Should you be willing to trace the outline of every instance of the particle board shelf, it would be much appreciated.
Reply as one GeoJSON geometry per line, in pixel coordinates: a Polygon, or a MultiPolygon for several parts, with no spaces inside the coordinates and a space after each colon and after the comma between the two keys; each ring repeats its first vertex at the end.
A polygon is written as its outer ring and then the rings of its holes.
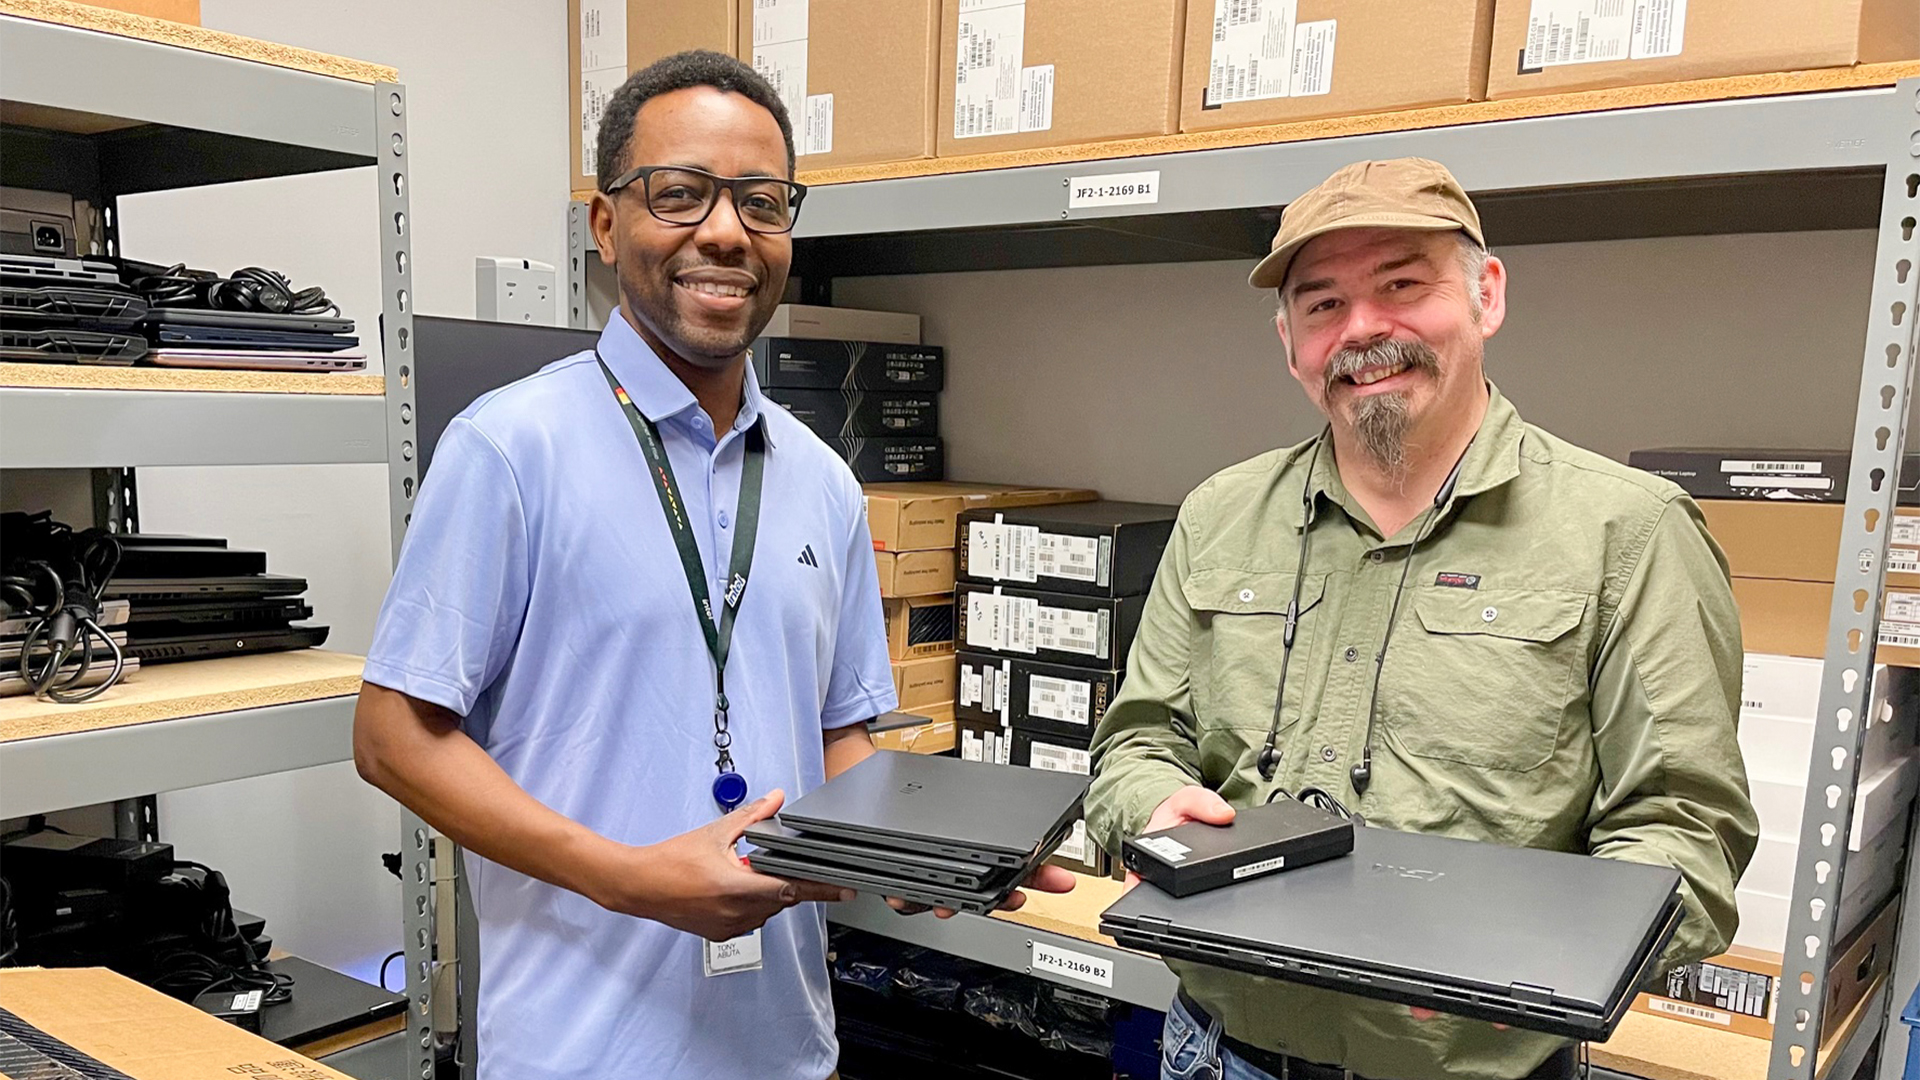
{"type": "Polygon", "coordinates": [[[363,662],[360,657],[317,650],[160,665],[141,669],[130,681],[91,702],[63,706],[24,698],[0,698],[0,817],[10,818],[350,760],[353,713],[363,662]]]}
{"type": "Polygon", "coordinates": [[[200,26],[115,10],[70,0],[0,0],[0,14],[125,37],[362,83],[395,82],[398,78],[396,68],[217,31],[200,26]]]}
{"type": "Polygon", "coordinates": [[[1116,949],[1120,948],[1112,939],[1100,933],[1098,927],[1100,913],[1117,900],[1126,891],[1123,883],[1112,879],[1075,873],[1075,889],[1062,895],[1026,890],[1026,903],[1017,911],[996,913],[993,918],[1116,949]]]}
{"type": "Polygon", "coordinates": [[[384,377],[377,375],[342,373],[310,373],[63,364],[0,363],[0,387],[90,390],[123,390],[366,396],[381,396],[384,392],[384,377]]]}
{"type": "Polygon", "coordinates": [[[69,705],[44,702],[25,696],[0,698],[0,745],[25,740],[357,694],[364,657],[316,649],[303,650],[142,667],[125,682],[92,701],[69,705]]]}

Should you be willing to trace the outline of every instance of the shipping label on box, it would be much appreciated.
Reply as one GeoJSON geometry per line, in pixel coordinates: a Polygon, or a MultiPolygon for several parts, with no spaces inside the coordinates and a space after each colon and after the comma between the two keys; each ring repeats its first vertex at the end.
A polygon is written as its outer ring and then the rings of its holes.
{"type": "Polygon", "coordinates": [[[1337,20],[1329,19],[1300,23],[1297,18],[1298,0],[1214,0],[1214,29],[1209,76],[1203,108],[1218,108],[1233,102],[1322,95],[1331,93],[1337,20]]]}
{"type": "Polygon", "coordinates": [[[1682,52],[1687,0],[1531,0],[1523,67],[1535,70],[1553,66],[1625,59],[1637,60],[1678,55],[1682,52]]]}
{"type": "Polygon", "coordinates": [[[1024,67],[1026,0],[959,0],[959,18],[955,29],[957,49],[954,137],[958,139],[1046,130],[1052,126],[1053,65],[1031,68],[1024,67]]]}

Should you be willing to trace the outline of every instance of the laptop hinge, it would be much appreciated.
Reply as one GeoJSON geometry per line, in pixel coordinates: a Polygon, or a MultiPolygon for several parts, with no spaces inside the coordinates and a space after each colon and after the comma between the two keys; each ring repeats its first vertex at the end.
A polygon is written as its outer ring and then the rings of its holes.
{"type": "Polygon", "coordinates": [[[1171,929],[1171,920],[1165,917],[1149,915],[1142,915],[1137,917],[1137,922],[1142,925],[1142,929],[1147,928],[1145,924],[1158,924],[1159,927],[1171,929]]]}
{"type": "Polygon", "coordinates": [[[1552,989],[1517,982],[1510,984],[1509,993],[1515,999],[1528,1004],[1547,1006],[1552,1004],[1554,993],[1552,989]]]}

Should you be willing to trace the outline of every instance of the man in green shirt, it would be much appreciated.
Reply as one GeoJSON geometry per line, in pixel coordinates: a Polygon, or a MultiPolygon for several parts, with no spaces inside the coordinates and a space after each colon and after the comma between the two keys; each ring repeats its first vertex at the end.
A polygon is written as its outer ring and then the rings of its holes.
{"type": "MultiPolygon", "coordinates": [[[[1525,423],[1483,373],[1484,346],[1506,317],[1506,268],[1486,251],[1476,210],[1445,167],[1418,158],[1350,165],[1287,207],[1271,253],[1251,275],[1253,287],[1277,289],[1288,368],[1329,424],[1316,438],[1221,471],[1188,496],[1154,583],[1120,694],[1096,732],[1088,828],[1109,852],[1125,837],[1191,820],[1222,824],[1275,791],[1320,787],[1377,826],[1670,866],[1681,872],[1686,913],[1663,968],[1722,952],[1737,925],[1734,889],[1758,836],[1734,728],[1742,668],[1741,634],[1725,562],[1693,502],[1676,486],[1569,444],[1525,423]]],[[[1575,1050],[1557,1038],[1199,965],[1173,963],[1182,991],[1168,1017],[1166,1078],[1492,1080],[1573,1075],[1575,1050]]]]}

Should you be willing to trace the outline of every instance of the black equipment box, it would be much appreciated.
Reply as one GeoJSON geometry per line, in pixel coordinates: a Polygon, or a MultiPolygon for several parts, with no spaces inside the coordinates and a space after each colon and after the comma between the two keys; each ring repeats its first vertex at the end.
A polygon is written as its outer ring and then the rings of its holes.
{"type": "Polygon", "coordinates": [[[940,438],[933,436],[911,436],[906,437],[856,438],[828,438],[824,440],[848,463],[860,483],[936,481],[944,478],[944,444],[940,438]]]}
{"type": "Polygon", "coordinates": [[[917,436],[938,435],[938,396],[931,393],[906,394],[844,390],[776,388],[764,391],[767,398],[786,409],[817,435],[825,439],[848,437],[917,436]]]}
{"type": "Polygon", "coordinates": [[[757,339],[751,351],[756,377],[761,388],[888,391],[892,392],[935,393],[944,387],[944,350],[937,346],[772,337],[757,339]]]}
{"type": "Polygon", "coordinates": [[[1353,822],[1329,811],[1291,799],[1281,799],[1269,804],[1239,809],[1232,825],[1216,826],[1194,822],[1123,840],[1124,867],[1174,897],[1184,897],[1279,871],[1294,869],[1352,853],[1354,842],[1353,822]]]}
{"type": "Polygon", "coordinates": [[[1102,720],[1124,676],[1122,667],[1098,669],[1045,663],[1034,660],[962,651],[958,654],[959,680],[955,715],[1084,740],[1102,720]]]}
{"type": "Polygon", "coordinates": [[[960,649],[1109,671],[1125,664],[1144,607],[1145,597],[1100,598],[1019,588],[961,584],[956,595],[956,642],[960,649]]]}
{"type": "MultiPolygon", "coordinates": [[[[1628,465],[1675,482],[1694,498],[1788,500],[1845,502],[1851,452],[1845,449],[1805,450],[1734,448],[1663,448],[1630,451],[1628,465]]],[[[1906,453],[1903,458],[1896,497],[1898,505],[1920,505],[1920,454],[1906,453]]]]}
{"type": "Polygon", "coordinates": [[[957,559],[959,579],[987,584],[1020,584],[1056,592],[1115,597],[1147,593],[1177,517],[1178,506],[1108,501],[968,511],[960,517],[957,559]]]}

